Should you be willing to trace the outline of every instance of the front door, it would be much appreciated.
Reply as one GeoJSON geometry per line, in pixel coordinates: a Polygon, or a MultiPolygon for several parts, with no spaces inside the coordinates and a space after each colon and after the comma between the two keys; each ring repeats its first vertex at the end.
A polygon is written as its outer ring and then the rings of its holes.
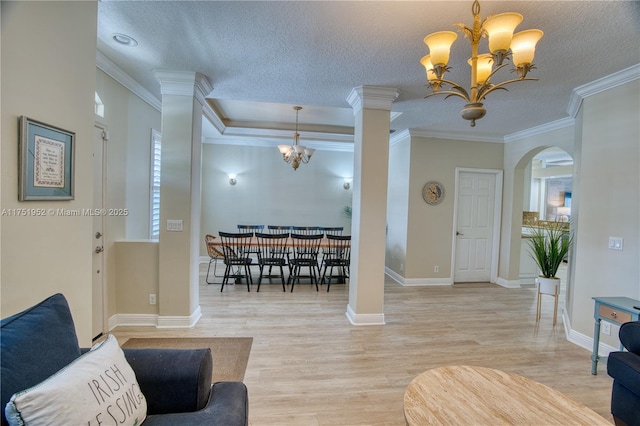
{"type": "Polygon", "coordinates": [[[456,210],[455,263],[454,282],[490,282],[492,278],[495,233],[497,226],[495,218],[496,210],[496,193],[497,173],[493,171],[458,171],[456,210]]]}

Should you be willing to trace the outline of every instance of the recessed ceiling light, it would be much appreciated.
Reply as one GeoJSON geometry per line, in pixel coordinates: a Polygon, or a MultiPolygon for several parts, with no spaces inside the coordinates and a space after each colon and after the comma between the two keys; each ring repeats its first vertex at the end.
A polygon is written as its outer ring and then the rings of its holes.
{"type": "Polygon", "coordinates": [[[114,40],[118,43],[126,46],[133,47],[138,45],[137,41],[131,37],[124,34],[119,34],[117,33],[112,36],[113,40],[114,40]]]}

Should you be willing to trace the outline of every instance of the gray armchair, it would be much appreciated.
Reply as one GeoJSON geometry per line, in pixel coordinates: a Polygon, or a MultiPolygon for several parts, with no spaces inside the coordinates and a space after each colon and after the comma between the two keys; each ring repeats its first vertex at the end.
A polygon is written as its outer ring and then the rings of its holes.
{"type": "MultiPolygon", "coordinates": [[[[147,417],[143,425],[205,425],[248,426],[248,398],[246,386],[241,382],[219,382],[211,385],[213,363],[210,348],[190,350],[152,349],[124,349],[125,356],[135,373],[141,390],[147,401],[147,417]]],[[[13,394],[38,384],[80,356],[86,350],[79,347],[71,314],[66,300],[62,294],[56,294],[33,307],[3,320],[0,324],[0,344],[2,425],[8,425],[3,409],[13,394]]]]}

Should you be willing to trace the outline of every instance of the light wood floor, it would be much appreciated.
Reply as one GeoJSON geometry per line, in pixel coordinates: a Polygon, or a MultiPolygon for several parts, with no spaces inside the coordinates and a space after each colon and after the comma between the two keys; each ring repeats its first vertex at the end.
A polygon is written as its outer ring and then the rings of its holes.
{"type": "Polygon", "coordinates": [[[415,376],[427,369],[443,365],[470,364],[509,371],[543,383],[581,402],[610,421],[609,404],[612,381],[601,363],[597,376],[590,375],[590,352],[566,341],[561,320],[552,328],[552,297],[543,299],[543,317],[538,325],[535,321],[535,288],[509,289],[489,284],[460,284],[442,287],[402,287],[390,279],[385,282],[385,326],[351,326],[345,315],[348,299],[346,285],[332,285],[331,292],[326,293],[326,285],[318,292],[307,284],[296,285],[294,292],[283,293],[280,283],[262,286],[260,293],[247,293],[245,285],[230,285],[220,292],[220,284],[206,285],[203,278],[207,265],[201,265],[200,304],[204,315],[193,329],[157,329],[149,327],[118,327],[113,332],[122,344],[128,337],[147,337],[250,336],[254,339],[245,379],[249,392],[251,425],[404,425],[403,398],[405,388],[415,376]]]}

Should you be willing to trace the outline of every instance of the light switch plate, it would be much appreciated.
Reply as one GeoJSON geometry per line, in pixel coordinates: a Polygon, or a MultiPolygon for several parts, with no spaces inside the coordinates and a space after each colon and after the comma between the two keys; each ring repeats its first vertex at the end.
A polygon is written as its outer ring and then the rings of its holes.
{"type": "Polygon", "coordinates": [[[182,232],[183,230],[183,220],[174,220],[168,219],[167,222],[167,231],[178,232],[182,232]]]}
{"type": "Polygon", "coordinates": [[[608,248],[612,250],[623,250],[623,238],[621,237],[609,237],[609,241],[608,248]]]}

